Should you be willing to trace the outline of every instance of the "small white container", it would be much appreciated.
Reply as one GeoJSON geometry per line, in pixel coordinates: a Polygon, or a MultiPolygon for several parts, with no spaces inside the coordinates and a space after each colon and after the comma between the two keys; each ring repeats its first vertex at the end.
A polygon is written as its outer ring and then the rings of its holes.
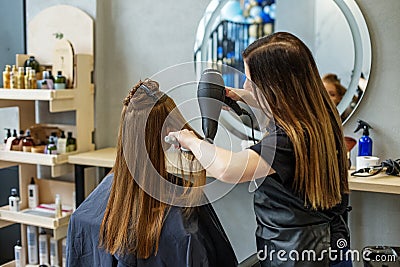
{"type": "Polygon", "coordinates": [[[39,204],[39,197],[38,186],[39,185],[35,184],[34,178],[32,176],[30,184],[28,186],[28,207],[30,208],[34,208],[38,206],[39,204]]]}
{"type": "Polygon", "coordinates": [[[16,188],[12,188],[11,190],[11,194],[9,198],[9,207],[10,211],[19,211],[20,209],[20,199],[17,193],[17,189],[16,188]]]}

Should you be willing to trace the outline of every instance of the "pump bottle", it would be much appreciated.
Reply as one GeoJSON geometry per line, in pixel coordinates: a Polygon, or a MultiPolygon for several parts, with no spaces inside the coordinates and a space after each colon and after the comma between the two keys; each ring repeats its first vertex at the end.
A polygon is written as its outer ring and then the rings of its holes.
{"type": "Polygon", "coordinates": [[[357,132],[361,129],[363,129],[363,134],[361,138],[359,139],[358,144],[358,156],[372,156],[372,152],[373,142],[371,138],[369,136],[369,129],[373,129],[368,123],[362,120],[358,120],[358,126],[354,132],[356,133],[357,132]]]}

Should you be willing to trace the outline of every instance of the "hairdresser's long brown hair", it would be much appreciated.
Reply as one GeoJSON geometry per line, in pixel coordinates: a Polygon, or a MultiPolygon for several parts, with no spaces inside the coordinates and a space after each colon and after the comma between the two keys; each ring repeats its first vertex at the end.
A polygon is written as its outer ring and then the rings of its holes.
{"type": "Polygon", "coordinates": [[[296,162],[296,167],[293,187],[305,200],[305,204],[310,205],[314,209],[328,209],[341,202],[341,193],[348,193],[347,166],[346,151],[340,117],[323,84],[315,62],[311,53],[304,43],[292,34],[280,32],[257,40],[242,53],[250,74],[250,78],[256,85],[261,92],[268,104],[276,123],[283,128],[293,143],[296,162]]]}
{"type": "MultiPolygon", "coordinates": [[[[160,235],[165,217],[170,207],[168,204],[163,203],[147,194],[136,182],[131,173],[139,173],[144,170],[129,170],[124,156],[123,131],[124,119],[131,99],[142,84],[149,86],[151,82],[154,86],[155,81],[147,80],[135,85],[125,100],[121,116],[120,127],[118,136],[116,161],[112,170],[114,177],[109,199],[100,229],[99,241],[100,246],[108,252],[112,254],[120,254],[133,253],[139,258],[147,258],[157,253],[160,235]]],[[[165,95],[151,108],[146,125],[145,146],[151,162],[156,171],[164,178],[168,179],[162,141],[161,137],[166,135],[163,125],[167,117],[176,106],[172,99],[165,95]]],[[[205,184],[205,172],[203,171],[194,180],[188,179],[182,181],[184,186],[196,186],[205,184]]],[[[176,121],[181,121],[185,128],[192,129],[186,125],[183,116],[175,110],[174,115],[176,121]]],[[[188,197],[191,198],[190,191],[188,197]]],[[[189,214],[186,209],[185,214],[189,214]]],[[[144,167],[139,165],[137,168],[144,167]]],[[[133,155],[136,157],[142,155],[133,155]]]]}

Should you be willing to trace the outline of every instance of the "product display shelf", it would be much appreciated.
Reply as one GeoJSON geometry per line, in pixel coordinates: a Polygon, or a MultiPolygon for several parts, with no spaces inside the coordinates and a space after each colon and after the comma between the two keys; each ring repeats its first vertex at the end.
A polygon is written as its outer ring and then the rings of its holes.
{"type": "Polygon", "coordinates": [[[63,213],[63,216],[59,218],[53,218],[45,216],[36,215],[27,213],[30,209],[25,209],[18,212],[10,211],[8,206],[0,207],[0,219],[10,222],[36,226],[45,228],[53,230],[53,235],[55,239],[59,240],[65,237],[67,232],[68,224],[71,213],[63,213]]]}
{"type": "MultiPolygon", "coordinates": [[[[49,101],[49,112],[75,111],[74,136],[76,140],[77,151],[59,155],[48,155],[36,153],[13,151],[0,151],[0,169],[15,165],[19,165],[19,191],[21,211],[12,213],[6,206],[0,208],[0,228],[16,223],[21,224],[21,242],[23,247],[27,247],[26,232],[26,225],[34,225],[51,230],[54,237],[59,240],[66,236],[70,214],[65,214],[60,218],[55,218],[25,213],[28,209],[28,192],[27,188],[31,178],[34,177],[39,187],[39,203],[54,203],[55,194],[60,194],[64,205],[73,205],[73,193],[75,189],[74,183],[59,181],[55,179],[37,179],[39,173],[37,166],[51,166],[51,177],[57,177],[69,173],[73,173],[73,165],[68,163],[68,157],[72,154],[94,150],[93,138],[94,128],[94,86],[92,81],[93,69],[93,55],[76,54],[74,58],[74,89],[57,90],[25,89],[0,89],[0,108],[7,107],[18,107],[19,113],[19,129],[29,129],[32,125],[44,123],[36,119],[36,106],[39,101],[49,101]]],[[[15,266],[14,260],[1,266],[15,266]]]]}
{"type": "Polygon", "coordinates": [[[79,91],[79,87],[74,89],[51,90],[47,89],[0,89],[0,99],[4,100],[17,101],[49,101],[49,108],[50,112],[70,111],[75,109],[73,100],[75,97],[77,91],[79,91]]]}
{"type": "Polygon", "coordinates": [[[40,153],[36,153],[16,151],[6,151],[2,150],[0,153],[0,160],[3,161],[13,162],[18,163],[22,163],[35,164],[47,166],[53,166],[66,163],[68,162],[68,156],[78,153],[76,151],[63,154],[55,155],[51,155],[40,153]]]}

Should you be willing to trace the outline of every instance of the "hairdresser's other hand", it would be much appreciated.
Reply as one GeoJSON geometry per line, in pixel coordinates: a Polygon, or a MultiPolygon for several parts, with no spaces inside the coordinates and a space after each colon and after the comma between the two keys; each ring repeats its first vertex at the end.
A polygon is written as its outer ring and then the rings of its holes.
{"type": "Polygon", "coordinates": [[[180,144],[183,148],[191,150],[191,148],[196,142],[200,142],[201,140],[195,135],[193,131],[190,131],[186,129],[180,130],[182,131],[169,132],[168,136],[173,137],[177,138],[176,139],[180,144]]]}
{"type": "Polygon", "coordinates": [[[258,106],[258,104],[252,92],[248,90],[244,89],[240,89],[228,87],[225,87],[225,92],[226,96],[234,100],[235,101],[240,101],[245,103],[251,106],[256,107],[258,106]]]}

